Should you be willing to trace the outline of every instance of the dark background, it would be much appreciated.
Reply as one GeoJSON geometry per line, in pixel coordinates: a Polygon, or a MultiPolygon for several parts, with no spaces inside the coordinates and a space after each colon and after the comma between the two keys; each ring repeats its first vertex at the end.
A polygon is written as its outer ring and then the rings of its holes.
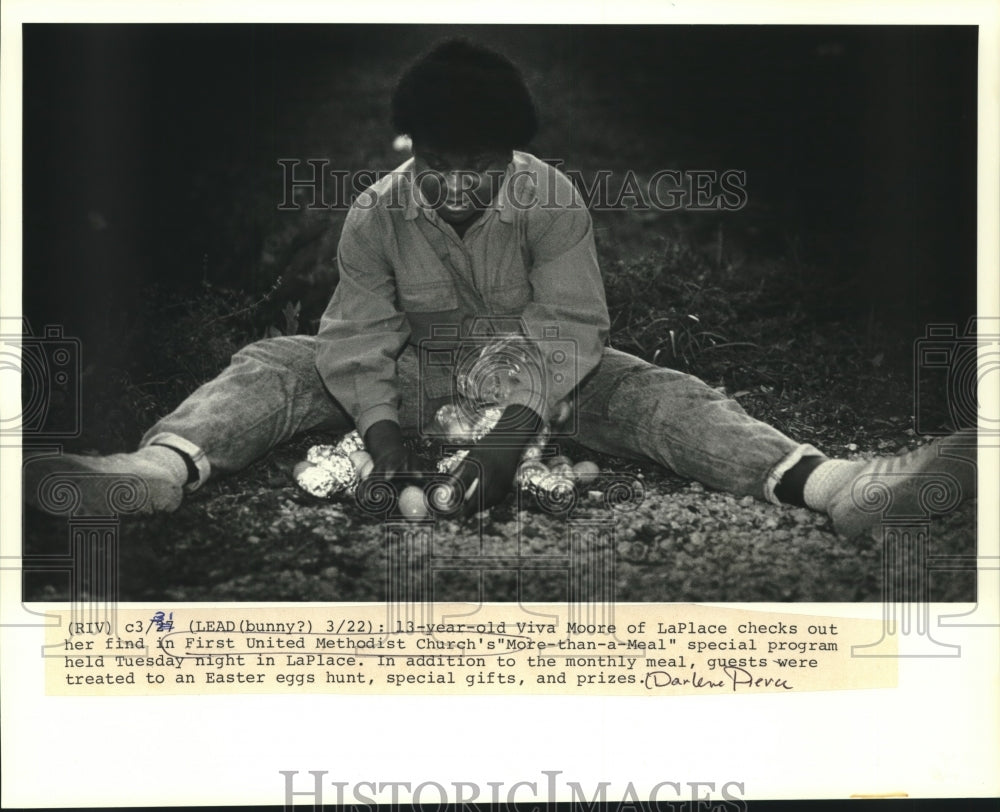
{"type": "MultiPolygon", "coordinates": [[[[819,268],[817,283],[830,289],[811,313],[816,319],[873,318],[907,334],[920,335],[927,321],[962,321],[975,311],[976,30],[971,27],[541,27],[521,26],[29,25],[24,30],[24,310],[34,326],[58,322],[102,353],[126,352],[113,324],[133,313],[151,281],[177,292],[195,292],[204,278],[254,292],[267,291],[280,273],[301,299],[308,268],[289,273],[290,252],[264,250],[296,215],[275,211],[282,194],[277,158],[329,158],[335,168],[390,168],[398,163],[386,114],[387,98],[398,70],[438,38],[460,32],[496,46],[520,65],[532,84],[544,123],[534,151],[580,169],[745,168],[751,205],[727,221],[749,250],[763,256],[796,256],[819,268]]],[[[329,213],[329,236],[311,261],[328,264],[343,212],[329,213]]],[[[320,310],[328,285],[306,309],[320,310]]]]}

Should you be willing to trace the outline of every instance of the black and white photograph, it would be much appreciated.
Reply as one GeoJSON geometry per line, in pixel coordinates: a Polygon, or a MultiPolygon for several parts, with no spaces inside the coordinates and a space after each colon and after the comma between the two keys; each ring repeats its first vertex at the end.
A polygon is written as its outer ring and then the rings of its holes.
{"type": "MultiPolygon", "coordinates": [[[[976,555],[976,349],[997,326],[976,318],[977,29],[973,26],[34,24],[24,26],[23,367],[25,597],[64,601],[76,584],[45,560],[66,551],[76,522],[114,514],[118,597],[126,601],[385,601],[392,567],[430,567],[434,600],[565,601],[568,566],[600,569],[618,601],[881,601],[887,525],[926,537],[919,550],[902,545],[893,567],[922,573],[926,558],[976,555]],[[392,562],[394,534],[425,534],[427,561],[392,562]]],[[[933,601],[974,601],[976,571],[941,570],[925,585],[933,601]]]]}
{"type": "Polygon", "coordinates": [[[10,0],[2,7],[0,249],[0,542],[4,807],[404,805],[453,802],[471,810],[562,803],[573,809],[747,809],[804,798],[972,805],[997,794],[998,456],[998,13],[987,3],[665,3],[351,4],[10,0]]]}

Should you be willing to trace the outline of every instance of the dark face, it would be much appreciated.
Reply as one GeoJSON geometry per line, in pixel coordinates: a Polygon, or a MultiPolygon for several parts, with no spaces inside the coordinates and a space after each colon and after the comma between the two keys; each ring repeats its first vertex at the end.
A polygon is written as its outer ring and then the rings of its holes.
{"type": "Polygon", "coordinates": [[[460,224],[470,219],[491,204],[499,190],[503,176],[512,156],[510,151],[483,150],[468,154],[433,148],[429,145],[423,146],[415,142],[413,146],[414,160],[414,174],[424,200],[436,210],[438,216],[450,224],[460,224]]]}

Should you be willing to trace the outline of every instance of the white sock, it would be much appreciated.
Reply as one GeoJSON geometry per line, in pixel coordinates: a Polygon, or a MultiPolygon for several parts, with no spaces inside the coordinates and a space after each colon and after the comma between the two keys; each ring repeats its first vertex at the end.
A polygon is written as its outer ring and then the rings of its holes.
{"type": "Polygon", "coordinates": [[[828,512],[831,500],[834,495],[850,484],[864,465],[864,461],[852,461],[835,459],[825,461],[812,471],[806,481],[803,491],[803,500],[809,508],[824,513],[828,512]]]}
{"type": "Polygon", "coordinates": [[[182,487],[187,483],[189,476],[187,464],[181,454],[169,447],[158,445],[150,445],[142,448],[130,455],[135,457],[136,462],[144,462],[162,470],[166,478],[182,487]]]}

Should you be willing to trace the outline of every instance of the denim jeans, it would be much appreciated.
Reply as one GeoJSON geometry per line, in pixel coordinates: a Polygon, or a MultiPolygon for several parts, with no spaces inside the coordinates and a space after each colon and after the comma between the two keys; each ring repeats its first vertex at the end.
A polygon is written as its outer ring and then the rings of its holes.
{"type": "MultiPolygon", "coordinates": [[[[778,478],[805,453],[820,454],[812,447],[796,443],[774,428],[747,415],[740,405],[691,375],[658,367],[623,352],[606,347],[600,364],[580,385],[576,399],[576,442],[595,451],[631,459],[656,462],[683,476],[719,490],[775,501],[773,490],[778,478]]],[[[168,442],[193,456],[200,473],[195,489],[211,475],[240,470],[298,433],[312,429],[344,434],[353,428],[352,419],[326,390],[315,366],[315,337],[291,336],[259,340],[236,353],[227,369],[192,393],[179,407],[152,427],[141,443],[168,442]]],[[[433,394],[421,391],[416,352],[409,346],[397,362],[401,397],[400,415],[403,432],[416,433],[442,403],[433,394]]]]}

